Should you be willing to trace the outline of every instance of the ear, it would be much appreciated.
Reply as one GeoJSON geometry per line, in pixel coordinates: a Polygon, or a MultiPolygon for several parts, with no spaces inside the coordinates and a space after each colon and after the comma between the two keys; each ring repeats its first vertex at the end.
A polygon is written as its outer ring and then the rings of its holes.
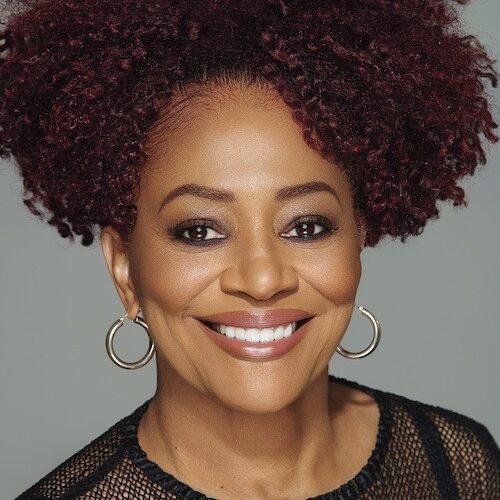
{"type": "Polygon", "coordinates": [[[101,230],[100,236],[101,246],[106,262],[108,269],[120,298],[129,318],[135,319],[139,311],[140,307],[131,278],[129,264],[129,260],[124,243],[120,235],[111,226],[107,226],[101,230]]]}

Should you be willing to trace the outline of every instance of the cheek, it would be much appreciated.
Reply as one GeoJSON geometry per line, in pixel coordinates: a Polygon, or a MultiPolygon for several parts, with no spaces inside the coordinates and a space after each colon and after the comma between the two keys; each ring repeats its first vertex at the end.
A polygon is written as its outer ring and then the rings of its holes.
{"type": "Polygon", "coordinates": [[[317,291],[330,302],[336,305],[340,305],[353,302],[355,297],[361,276],[361,267],[360,252],[354,239],[353,242],[347,241],[335,241],[332,246],[317,256],[312,255],[307,260],[307,265],[302,266],[301,275],[310,283],[308,284],[317,291]]]}
{"type": "Polygon", "coordinates": [[[210,281],[213,272],[201,255],[186,257],[171,251],[163,251],[155,252],[150,249],[147,258],[143,259],[134,266],[134,283],[138,283],[138,295],[141,303],[158,305],[163,311],[173,312],[185,310],[195,296],[201,293],[210,281]]]}

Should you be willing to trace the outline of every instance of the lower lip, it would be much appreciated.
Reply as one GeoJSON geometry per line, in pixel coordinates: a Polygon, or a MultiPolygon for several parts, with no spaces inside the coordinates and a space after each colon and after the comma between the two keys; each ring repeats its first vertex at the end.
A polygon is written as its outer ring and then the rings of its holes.
{"type": "Polygon", "coordinates": [[[261,361],[273,359],[281,356],[287,353],[300,342],[305,335],[309,328],[309,324],[311,320],[309,320],[289,336],[278,340],[267,342],[251,342],[229,337],[213,330],[202,322],[198,320],[205,332],[212,341],[229,354],[240,359],[252,361],[261,361]]]}

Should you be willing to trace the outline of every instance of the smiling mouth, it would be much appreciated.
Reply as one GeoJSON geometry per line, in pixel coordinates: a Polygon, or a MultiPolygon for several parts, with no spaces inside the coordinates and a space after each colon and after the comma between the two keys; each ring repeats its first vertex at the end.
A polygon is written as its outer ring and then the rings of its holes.
{"type": "Polygon", "coordinates": [[[308,318],[305,318],[296,322],[289,323],[275,327],[253,328],[245,328],[234,326],[223,325],[201,320],[200,321],[213,331],[221,335],[239,340],[253,341],[257,343],[275,341],[291,336],[306,323],[312,319],[312,317],[308,318]]]}

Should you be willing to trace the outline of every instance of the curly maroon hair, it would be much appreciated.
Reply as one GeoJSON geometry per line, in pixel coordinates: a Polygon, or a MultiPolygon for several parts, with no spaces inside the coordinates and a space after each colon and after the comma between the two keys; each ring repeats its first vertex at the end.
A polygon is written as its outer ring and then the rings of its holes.
{"type": "Polygon", "coordinates": [[[130,235],[137,216],[136,200],[142,167],[147,161],[146,141],[170,102],[174,89],[215,81],[225,73],[252,75],[253,82],[268,82],[279,92],[303,130],[304,140],[326,157],[335,158],[353,185],[355,209],[367,226],[366,246],[374,246],[386,234],[404,239],[421,233],[428,219],[438,217],[437,200],[451,200],[454,206],[466,205],[465,192],[456,182],[487,161],[480,140],[481,134],[492,143],[498,140],[485,86],[487,80],[496,88],[498,75],[484,46],[474,36],[464,34],[459,15],[461,0],[201,0],[195,3],[181,0],[25,0],[0,31],[0,157],[15,159],[23,178],[25,205],[35,214],[53,224],[64,238],[80,234],[83,246],[93,243],[96,226],[111,225],[123,235],[130,235]]]}

